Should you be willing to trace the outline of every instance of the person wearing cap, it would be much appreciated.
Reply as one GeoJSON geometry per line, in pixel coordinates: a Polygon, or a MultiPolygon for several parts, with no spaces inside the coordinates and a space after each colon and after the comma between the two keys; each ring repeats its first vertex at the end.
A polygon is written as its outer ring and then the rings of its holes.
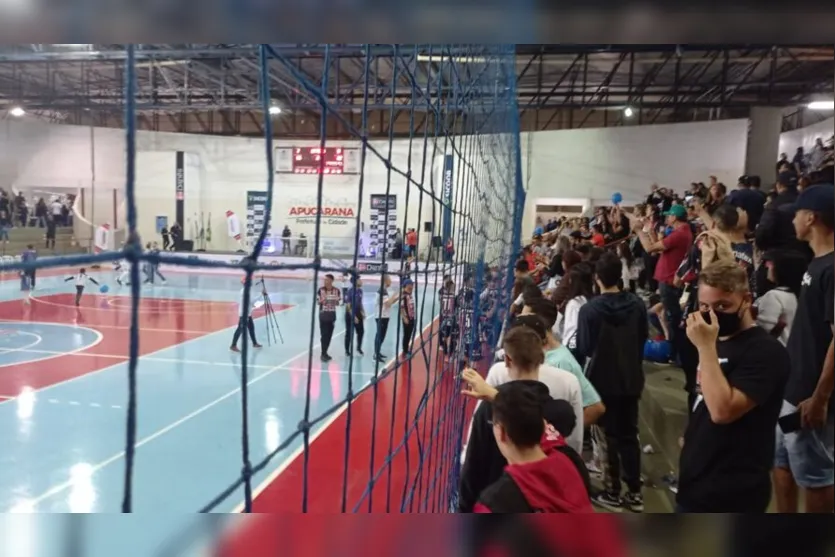
{"type": "Polygon", "coordinates": [[[333,335],[336,319],[336,309],[343,297],[339,289],[334,286],[334,276],[331,274],[326,274],[324,278],[324,286],[320,287],[317,294],[317,300],[319,307],[319,319],[321,350],[321,360],[326,363],[332,359],[328,352],[333,335]]]}
{"type": "Polygon", "coordinates": [[[410,278],[406,277],[401,282],[401,295],[400,299],[401,303],[400,312],[402,327],[402,349],[403,357],[407,358],[411,356],[411,342],[415,327],[416,318],[414,297],[412,296],[414,287],[413,282],[410,278]]]}
{"type": "MultiPolygon", "coordinates": [[[[797,239],[792,221],[793,214],[790,208],[798,199],[797,178],[794,172],[786,171],[779,174],[776,184],[776,196],[764,212],[754,233],[756,247],[763,253],[765,258],[771,257],[777,251],[791,251],[803,255],[807,262],[812,259],[808,244],[797,239]]],[[[757,272],[757,297],[762,296],[775,286],[767,278],[767,268],[761,265],[757,272]]]]}
{"type": "Polygon", "coordinates": [[[781,416],[800,413],[801,430],[792,432],[777,428],[777,444],[773,474],[778,512],[798,512],[798,486],[805,491],[805,512],[810,513],[833,513],[833,485],[835,481],[835,464],[833,460],[835,429],[835,407],[832,400],[835,347],[832,340],[835,327],[835,241],[835,188],[831,183],[807,187],[790,208],[794,215],[793,222],[797,238],[809,245],[814,255],[802,280],[798,305],[786,348],[790,356],[791,368],[785,391],[781,416]]]}
{"type": "Polygon", "coordinates": [[[645,233],[642,223],[638,222],[633,223],[633,227],[646,253],[661,253],[655,268],[654,279],[659,283],[659,293],[672,336],[671,341],[673,359],[675,359],[677,344],[682,317],[682,310],[680,304],[681,290],[675,283],[676,270],[685,259],[693,243],[693,234],[688,222],[686,208],[680,205],[672,205],[670,210],[664,213],[667,225],[671,228],[671,232],[662,239],[656,238],[654,229],[645,233]]]}

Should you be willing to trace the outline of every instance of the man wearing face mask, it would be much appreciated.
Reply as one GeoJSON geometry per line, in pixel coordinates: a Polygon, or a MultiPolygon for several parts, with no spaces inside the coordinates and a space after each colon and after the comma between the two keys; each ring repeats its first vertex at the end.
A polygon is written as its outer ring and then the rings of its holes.
{"type": "Polygon", "coordinates": [[[746,272],[733,261],[719,261],[702,269],[699,279],[699,309],[687,317],[686,334],[698,351],[699,360],[697,396],[685,435],[680,461],[679,489],[677,499],[677,512],[765,512],[771,499],[771,473],[775,443],[774,433],[790,368],[789,354],[779,341],[757,325],[751,313],[752,297],[746,272]]]}

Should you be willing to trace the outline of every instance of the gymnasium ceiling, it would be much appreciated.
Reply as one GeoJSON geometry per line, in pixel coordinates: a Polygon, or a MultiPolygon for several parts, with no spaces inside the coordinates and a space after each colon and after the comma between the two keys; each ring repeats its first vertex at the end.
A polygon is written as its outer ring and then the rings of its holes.
{"type": "MultiPolygon", "coordinates": [[[[808,124],[825,117],[799,108],[813,99],[832,98],[835,51],[831,45],[516,45],[517,92],[523,131],[641,124],[746,117],[751,106],[785,106],[785,128],[808,124]],[[634,110],[630,119],[623,112],[627,105],[634,110]]],[[[259,98],[259,50],[256,44],[156,44],[137,47],[138,124],[141,129],[227,135],[262,135],[263,115],[259,98]]],[[[21,106],[31,115],[51,121],[83,125],[122,126],[123,86],[126,53],[123,44],[60,45],[56,44],[18,44],[0,46],[0,118],[8,116],[8,108],[21,106]]],[[[363,45],[341,44],[329,48],[328,98],[356,127],[360,127],[364,93],[364,66],[369,54],[369,134],[387,136],[391,119],[397,136],[408,134],[412,90],[409,73],[420,83],[449,80],[449,62],[444,66],[439,48],[430,58],[427,45],[373,45],[366,51],[363,45]]],[[[299,74],[319,87],[325,66],[324,45],[273,44],[284,60],[269,60],[270,98],[283,112],[272,119],[276,135],[315,138],[319,133],[319,106],[313,95],[299,85],[299,74]]],[[[418,133],[434,122],[431,111],[418,113],[412,128],[418,133]]],[[[345,134],[338,122],[330,122],[329,136],[345,134]]]]}

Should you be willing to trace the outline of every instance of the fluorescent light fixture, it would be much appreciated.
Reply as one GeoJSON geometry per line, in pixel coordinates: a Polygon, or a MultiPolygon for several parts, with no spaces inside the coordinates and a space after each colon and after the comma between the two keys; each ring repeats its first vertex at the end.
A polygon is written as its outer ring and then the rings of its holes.
{"type": "Polygon", "coordinates": [[[632,117],[634,112],[632,108],[628,106],[624,109],[624,116],[628,118],[632,117]]]}
{"type": "Polygon", "coordinates": [[[13,107],[9,110],[9,114],[15,117],[20,117],[24,116],[26,112],[25,111],[22,107],[16,106],[14,107],[13,107]]]}
{"type": "Polygon", "coordinates": [[[835,100],[827,100],[825,101],[816,101],[808,103],[808,108],[812,110],[835,110],[835,100]]]}
{"type": "Polygon", "coordinates": [[[270,106],[268,110],[269,114],[274,115],[276,115],[281,114],[282,110],[279,106],[272,105],[274,106],[270,106]]]}

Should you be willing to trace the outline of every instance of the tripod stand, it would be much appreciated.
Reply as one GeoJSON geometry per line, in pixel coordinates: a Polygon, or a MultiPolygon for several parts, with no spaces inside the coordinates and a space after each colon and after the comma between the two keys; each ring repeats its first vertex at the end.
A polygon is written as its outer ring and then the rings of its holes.
{"type": "Polygon", "coordinates": [[[284,343],[279,324],[266,287],[263,276],[258,282],[262,286],[263,305],[265,312],[268,343],[271,347],[274,342],[279,342],[284,343]]]}

